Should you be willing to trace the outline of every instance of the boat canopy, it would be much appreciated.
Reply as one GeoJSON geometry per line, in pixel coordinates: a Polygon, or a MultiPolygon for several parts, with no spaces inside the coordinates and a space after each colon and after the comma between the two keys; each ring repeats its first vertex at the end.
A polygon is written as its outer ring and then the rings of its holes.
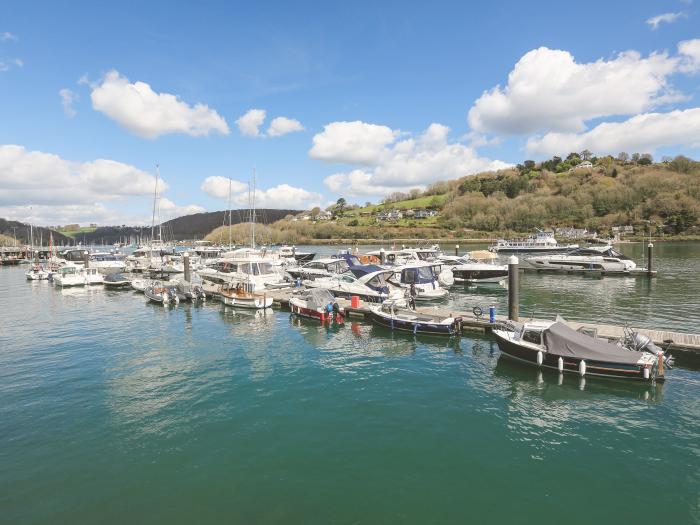
{"type": "Polygon", "coordinates": [[[548,353],[564,357],[614,363],[636,364],[640,358],[639,353],[625,349],[603,340],[594,338],[576,331],[561,322],[556,322],[543,331],[544,343],[548,353]]]}
{"type": "Polygon", "coordinates": [[[304,298],[307,302],[307,307],[313,309],[323,308],[326,306],[335,302],[335,297],[326,289],[318,288],[314,288],[309,290],[305,293],[304,298]]]}

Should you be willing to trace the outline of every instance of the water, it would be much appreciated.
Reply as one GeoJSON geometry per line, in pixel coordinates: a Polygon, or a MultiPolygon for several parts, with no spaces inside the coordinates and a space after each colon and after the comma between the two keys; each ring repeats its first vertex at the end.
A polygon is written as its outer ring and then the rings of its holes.
{"type": "MultiPolygon", "coordinates": [[[[45,282],[26,283],[22,268],[1,268],[0,279],[0,523],[449,523],[482,522],[543,523],[698,523],[700,519],[700,373],[696,368],[676,367],[663,386],[648,386],[567,376],[563,378],[501,359],[496,346],[487,336],[470,335],[457,340],[403,336],[359,322],[331,330],[275,310],[265,315],[232,310],[214,303],[199,307],[181,305],[171,310],[148,304],[138,294],[97,289],[56,290],[45,282]]],[[[523,298],[544,311],[560,311],[571,317],[617,320],[631,312],[647,324],[658,318],[679,328],[697,327],[697,245],[657,245],[660,277],[650,284],[642,280],[523,276],[523,298]]],[[[471,304],[506,301],[499,293],[469,291],[451,300],[471,304]]]]}

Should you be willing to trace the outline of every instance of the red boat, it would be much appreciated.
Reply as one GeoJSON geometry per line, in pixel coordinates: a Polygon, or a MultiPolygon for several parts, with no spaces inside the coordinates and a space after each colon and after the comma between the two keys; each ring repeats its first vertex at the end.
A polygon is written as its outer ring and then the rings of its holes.
{"type": "Polygon", "coordinates": [[[303,292],[298,296],[292,297],[289,302],[292,313],[304,317],[317,319],[323,323],[332,322],[339,324],[344,324],[344,309],[338,305],[335,298],[328,290],[315,288],[303,292]]]}

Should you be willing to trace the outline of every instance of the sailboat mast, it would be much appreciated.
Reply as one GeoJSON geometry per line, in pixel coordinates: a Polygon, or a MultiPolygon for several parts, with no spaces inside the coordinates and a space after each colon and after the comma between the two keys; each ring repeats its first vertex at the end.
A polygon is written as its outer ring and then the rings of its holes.
{"type": "Polygon", "coordinates": [[[159,166],[156,165],[157,170],[156,173],[156,179],[154,188],[154,192],[153,209],[152,216],[151,239],[152,243],[154,239],[155,227],[156,207],[158,187],[159,170],[159,166]]]}
{"type": "Polygon", "coordinates": [[[231,231],[232,224],[232,220],[231,199],[231,195],[232,181],[230,177],[229,178],[229,192],[228,196],[229,220],[229,227],[228,231],[229,235],[229,251],[232,250],[232,229],[231,231]]]}
{"type": "Polygon", "coordinates": [[[254,167],[253,171],[252,184],[252,215],[251,238],[251,247],[255,250],[255,234],[256,214],[255,205],[256,205],[255,201],[256,197],[255,192],[256,194],[256,172],[254,167]]]}
{"type": "MultiPolygon", "coordinates": [[[[157,209],[157,216],[159,224],[159,241],[162,247],[162,222],[160,214],[160,197],[158,194],[158,198],[157,200],[158,204],[157,209]]],[[[157,165],[157,176],[159,179],[159,165],[157,165]]]]}

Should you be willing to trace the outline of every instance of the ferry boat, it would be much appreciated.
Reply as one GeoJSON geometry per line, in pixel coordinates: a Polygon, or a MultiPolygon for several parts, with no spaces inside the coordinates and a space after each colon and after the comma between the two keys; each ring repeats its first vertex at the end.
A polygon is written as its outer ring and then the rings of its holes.
{"type": "Polygon", "coordinates": [[[649,338],[630,332],[622,343],[616,344],[574,330],[563,322],[541,322],[511,323],[494,331],[500,351],[505,355],[523,362],[568,373],[645,381],[662,380],[664,375],[664,366],[670,365],[670,360],[649,338]]]}
{"type": "Polygon", "coordinates": [[[629,258],[617,251],[610,245],[594,246],[576,249],[564,254],[543,255],[528,258],[524,260],[531,266],[538,269],[555,270],[561,271],[582,270],[617,272],[630,272],[636,268],[636,263],[629,258]]]}
{"type": "Polygon", "coordinates": [[[579,244],[560,245],[555,238],[553,233],[538,230],[536,234],[531,235],[524,239],[514,239],[512,240],[500,239],[493,245],[489,247],[489,250],[495,253],[553,253],[570,251],[579,248],[579,244]]]}

